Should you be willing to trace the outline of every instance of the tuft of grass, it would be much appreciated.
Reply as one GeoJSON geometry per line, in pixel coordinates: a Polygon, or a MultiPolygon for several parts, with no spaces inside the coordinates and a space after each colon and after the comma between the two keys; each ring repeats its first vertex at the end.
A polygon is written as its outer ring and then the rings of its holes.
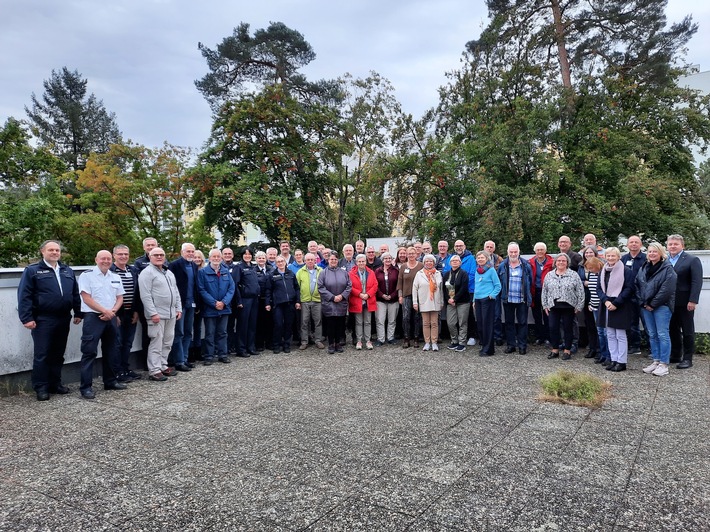
{"type": "Polygon", "coordinates": [[[600,407],[605,401],[611,397],[611,384],[592,375],[584,373],[576,373],[566,370],[560,370],[554,373],[543,376],[540,380],[543,391],[539,398],[544,401],[588,407],[595,409],[600,407]]]}

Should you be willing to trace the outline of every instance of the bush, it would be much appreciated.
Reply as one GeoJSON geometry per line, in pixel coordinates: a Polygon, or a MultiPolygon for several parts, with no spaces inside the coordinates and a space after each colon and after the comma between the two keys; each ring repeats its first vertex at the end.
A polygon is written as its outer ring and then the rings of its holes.
{"type": "Polygon", "coordinates": [[[561,370],[541,378],[543,392],[540,398],[545,401],[595,408],[599,408],[610,396],[611,384],[589,374],[574,373],[566,370],[561,370]]]}
{"type": "Polygon", "coordinates": [[[695,340],[695,345],[696,353],[699,354],[710,355],[710,334],[706,333],[696,333],[695,340]]]}

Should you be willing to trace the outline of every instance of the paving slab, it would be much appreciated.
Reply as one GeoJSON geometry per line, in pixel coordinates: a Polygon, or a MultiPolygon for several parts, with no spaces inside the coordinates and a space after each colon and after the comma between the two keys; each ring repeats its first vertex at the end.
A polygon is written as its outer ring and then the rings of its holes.
{"type": "Polygon", "coordinates": [[[159,384],[140,379],[123,392],[105,392],[97,379],[95,401],[82,400],[75,382],[70,394],[39,403],[29,394],[0,398],[0,531],[35,530],[190,530],[349,530],[427,531],[432,530],[619,530],[710,530],[710,360],[700,356],[692,369],[657,378],[640,372],[647,359],[632,356],[627,373],[611,374],[579,355],[570,361],[547,360],[545,350],[532,347],[527,356],[501,354],[481,359],[475,347],[464,353],[430,352],[388,346],[380,349],[331,355],[315,348],[284,355],[264,354],[224,365],[202,366],[159,384]],[[539,377],[561,368],[597,375],[612,383],[612,398],[598,410],[539,401],[539,377]]]}

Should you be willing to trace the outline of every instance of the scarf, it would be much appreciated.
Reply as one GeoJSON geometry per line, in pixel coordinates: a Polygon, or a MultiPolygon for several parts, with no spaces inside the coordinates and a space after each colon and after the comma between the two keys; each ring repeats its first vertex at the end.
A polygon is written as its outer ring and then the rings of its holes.
{"type": "Polygon", "coordinates": [[[621,261],[618,261],[612,268],[607,264],[603,267],[604,272],[610,272],[610,275],[601,275],[601,284],[603,291],[610,297],[617,297],[622,291],[624,283],[624,271],[625,267],[621,261]],[[607,285],[607,277],[608,279],[608,288],[607,285]]]}
{"type": "Polygon", "coordinates": [[[429,283],[429,300],[434,300],[434,296],[437,288],[435,277],[437,270],[434,268],[429,269],[425,268],[422,270],[426,276],[429,283]]]}

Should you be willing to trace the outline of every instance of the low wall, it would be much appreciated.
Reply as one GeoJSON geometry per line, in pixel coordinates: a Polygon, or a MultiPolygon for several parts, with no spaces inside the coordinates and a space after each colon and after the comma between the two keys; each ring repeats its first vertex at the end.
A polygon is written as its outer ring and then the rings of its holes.
{"type": "MultiPolygon", "coordinates": [[[[2,333],[0,344],[0,377],[25,372],[31,370],[33,357],[33,349],[30,331],[24,328],[18,319],[17,308],[17,289],[23,269],[18,268],[0,269],[0,321],[2,333]]],[[[700,333],[710,333],[710,284],[710,250],[689,251],[700,258],[703,265],[703,286],[698,310],[695,314],[696,331],[700,333]]],[[[72,325],[71,325],[65,359],[67,363],[75,363],[81,359],[80,342],[82,325],[72,325]]],[[[140,330],[136,335],[134,349],[140,349],[140,330]]],[[[73,268],[77,276],[89,267],[82,266],[73,268]]]]}

